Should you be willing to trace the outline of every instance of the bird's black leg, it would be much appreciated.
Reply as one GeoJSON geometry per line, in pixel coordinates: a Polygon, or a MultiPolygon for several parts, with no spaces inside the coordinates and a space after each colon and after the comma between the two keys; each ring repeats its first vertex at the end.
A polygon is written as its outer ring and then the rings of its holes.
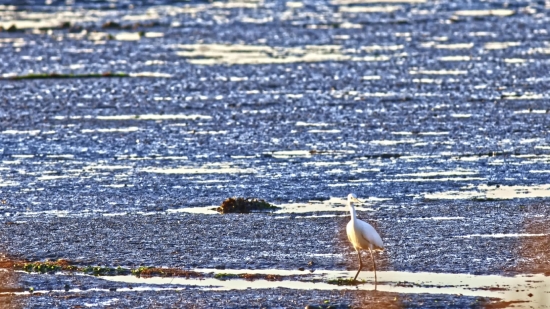
{"type": "Polygon", "coordinates": [[[375,286],[377,283],[376,266],[375,260],[372,249],[369,248],[369,249],[373,263],[373,266],[375,278],[375,286]]]}
{"type": "Polygon", "coordinates": [[[358,275],[362,269],[363,266],[361,257],[360,252],[361,251],[357,250],[359,260],[359,264],[360,264],[359,268],[354,278],[354,280],[355,282],[358,275]]]}

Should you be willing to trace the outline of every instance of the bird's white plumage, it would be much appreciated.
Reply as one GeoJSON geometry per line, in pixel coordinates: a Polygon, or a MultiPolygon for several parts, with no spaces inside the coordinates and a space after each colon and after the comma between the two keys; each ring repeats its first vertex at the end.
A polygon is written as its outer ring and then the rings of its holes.
{"type": "Polygon", "coordinates": [[[373,253],[373,250],[383,250],[383,243],[381,237],[371,225],[357,218],[356,212],[353,203],[357,203],[360,202],[354,194],[348,194],[348,205],[351,215],[351,219],[346,228],[347,235],[349,240],[357,252],[360,264],[359,269],[355,276],[354,281],[356,279],[363,266],[361,259],[360,250],[364,249],[368,249],[371,254],[373,262],[373,266],[375,277],[375,282],[377,281],[376,274],[376,266],[373,253]]]}
{"type": "Polygon", "coordinates": [[[349,240],[352,244],[356,250],[365,249],[383,249],[383,243],[381,238],[375,229],[369,224],[357,218],[355,208],[353,205],[354,202],[360,202],[353,193],[348,195],[348,205],[351,215],[351,219],[346,228],[347,235],[349,240]]]}
{"type": "Polygon", "coordinates": [[[356,218],[355,222],[352,220],[348,223],[346,229],[349,240],[356,249],[374,250],[378,250],[383,249],[383,242],[381,238],[374,228],[369,224],[356,218]]]}

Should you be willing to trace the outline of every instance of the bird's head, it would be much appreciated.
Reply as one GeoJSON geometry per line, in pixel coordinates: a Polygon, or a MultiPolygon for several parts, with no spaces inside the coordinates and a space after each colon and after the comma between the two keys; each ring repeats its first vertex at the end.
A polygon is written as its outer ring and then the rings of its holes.
{"type": "Polygon", "coordinates": [[[348,202],[353,203],[360,203],[360,202],[356,195],[352,193],[351,192],[348,196],[348,202]]]}

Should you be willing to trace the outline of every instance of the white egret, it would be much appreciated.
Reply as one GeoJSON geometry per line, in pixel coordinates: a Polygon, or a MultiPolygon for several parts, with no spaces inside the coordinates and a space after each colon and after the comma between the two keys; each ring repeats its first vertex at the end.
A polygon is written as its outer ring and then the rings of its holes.
{"type": "Polygon", "coordinates": [[[359,268],[354,278],[355,281],[363,266],[360,251],[363,249],[368,249],[371,255],[375,277],[375,283],[377,282],[376,269],[376,265],[373,253],[373,250],[383,250],[383,243],[381,238],[375,229],[369,224],[361,220],[357,219],[356,212],[353,203],[360,203],[355,194],[352,193],[348,195],[348,205],[351,215],[351,219],[346,228],[348,238],[351,243],[357,252],[359,260],[359,268]]]}

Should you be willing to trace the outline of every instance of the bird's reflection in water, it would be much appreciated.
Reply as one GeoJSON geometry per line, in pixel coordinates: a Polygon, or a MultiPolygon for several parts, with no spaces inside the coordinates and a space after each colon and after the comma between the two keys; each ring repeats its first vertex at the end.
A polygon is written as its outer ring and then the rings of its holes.
{"type": "MultiPolygon", "coordinates": [[[[542,203],[534,203],[534,204],[523,206],[522,210],[526,211],[522,225],[522,229],[521,233],[536,234],[543,234],[543,236],[527,237],[519,237],[517,245],[515,249],[516,263],[514,271],[527,274],[538,274],[542,273],[546,276],[550,276],[550,215],[548,206],[542,203]],[[528,215],[530,213],[539,215],[528,215]],[[546,213],[541,216],[540,213],[546,213]]],[[[550,309],[550,285],[539,289],[531,290],[526,285],[526,293],[532,294],[533,303],[544,304],[550,309]]]]}
{"type": "Polygon", "coordinates": [[[14,296],[13,292],[21,290],[22,286],[19,281],[19,274],[13,271],[12,266],[13,262],[6,259],[4,255],[0,252],[0,308],[11,309],[18,309],[26,307],[24,303],[24,297],[15,295],[14,296]]]}

